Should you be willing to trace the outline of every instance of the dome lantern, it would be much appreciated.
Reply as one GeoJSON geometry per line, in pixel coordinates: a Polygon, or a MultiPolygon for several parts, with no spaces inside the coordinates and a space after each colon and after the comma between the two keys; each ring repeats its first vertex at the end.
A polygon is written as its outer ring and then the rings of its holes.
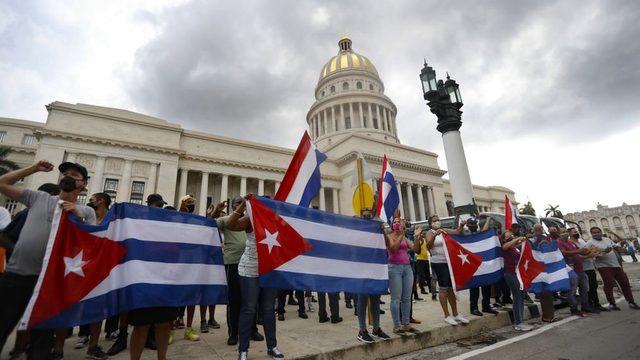
{"type": "Polygon", "coordinates": [[[352,46],[352,41],[346,36],[342,36],[338,43],[340,50],[340,52],[352,51],[351,44],[352,46]]]}

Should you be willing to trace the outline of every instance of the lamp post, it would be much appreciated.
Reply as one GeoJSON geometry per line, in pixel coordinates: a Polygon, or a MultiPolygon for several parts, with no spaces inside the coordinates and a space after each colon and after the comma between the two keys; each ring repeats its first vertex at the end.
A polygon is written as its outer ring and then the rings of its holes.
{"type": "Polygon", "coordinates": [[[420,74],[423,91],[423,96],[432,113],[437,116],[437,130],[442,133],[442,137],[453,199],[455,214],[477,214],[478,212],[473,193],[473,189],[459,129],[462,125],[460,109],[463,105],[458,84],[447,75],[447,81],[437,80],[435,70],[425,62],[420,74]]]}

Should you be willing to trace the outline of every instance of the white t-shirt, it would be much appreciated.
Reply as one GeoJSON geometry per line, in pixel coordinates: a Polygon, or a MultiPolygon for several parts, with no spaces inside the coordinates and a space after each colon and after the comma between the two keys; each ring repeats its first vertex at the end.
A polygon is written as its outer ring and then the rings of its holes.
{"type": "Polygon", "coordinates": [[[8,226],[12,219],[11,220],[11,215],[9,211],[4,207],[0,206],[0,231],[5,229],[8,226]]]}
{"type": "MultiPolygon", "coordinates": [[[[446,263],[446,257],[444,251],[445,251],[444,246],[444,240],[442,235],[437,235],[435,238],[432,249],[430,251],[431,254],[430,259],[431,263],[446,263]]],[[[432,231],[434,230],[429,230],[432,231]]]]}
{"type": "MultiPolygon", "coordinates": [[[[588,270],[595,270],[595,266],[593,257],[588,259],[583,259],[583,270],[587,271],[588,270]]],[[[587,248],[590,246],[587,246],[587,242],[581,238],[578,238],[578,246],[581,250],[583,248],[587,248]]]]}
{"type": "MultiPolygon", "coordinates": [[[[595,264],[596,268],[613,267],[620,267],[618,260],[615,253],[614,254],[615,249],[607,253],[595,258],[595,264]]],[[[610,247],[614,248],[618,246],[609,238],[603,237],[602,240],[598,240],[592,239],[587,242],[588,247],[594,246],[596,248],[600,250],[604,250],[610,247]]]]}

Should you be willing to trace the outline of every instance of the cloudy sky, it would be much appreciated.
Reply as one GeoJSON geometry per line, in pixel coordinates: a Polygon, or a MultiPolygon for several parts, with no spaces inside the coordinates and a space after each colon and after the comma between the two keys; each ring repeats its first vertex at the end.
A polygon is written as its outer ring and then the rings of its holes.
{"type": "Polygon", "coordinates": [[[640,101],[640,4],[636,1],[484,1],[480,2],[404,1],[159,1],[78,1],[67,1],[63,7],[58,1],[6,1],[0,3],[0,116],[40,121],[47,119],[44,105],[55,100],[122,108],[163,118],[187,128],[294,148],[306,127],[305,118],[322,65],[337,52],[337,41],[342,33],[352,37],[354,50],[371,58],[386,85],[386,93],[398,106],[398,128],[402,143],[438,152],[440,167],[447,169],[440,136],[435,129],[435,117],[428,112],[422,97],[418,75],[424,57],[443,76],[447,70],[461,85],[464,108],[462,132],[473,183],[484,185],[503,185],[515,190],[519,201],[532,201],[539,213],[548,203],[560,205],[565,212],[594,208],[597,202],[613,206],[623,203],[640,203],[640,101]]]}

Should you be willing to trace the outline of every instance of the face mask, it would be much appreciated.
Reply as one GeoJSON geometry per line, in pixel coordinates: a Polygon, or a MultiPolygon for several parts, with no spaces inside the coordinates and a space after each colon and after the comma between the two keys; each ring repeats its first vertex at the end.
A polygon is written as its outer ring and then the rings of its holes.
{"type": "Polygon", "coordinates": [[[392,230],[396,231],[399,230],[400,230],[400,224],[398,223],[393,223],[392,226],[392,230]]]}
{"type": "Polygon", "coordinates": [[[372,215],[368,214],[366,214],[361,217],[364,219],[371,219],[372,217],[372,215]]]}
{"type": "Polygon", "coordinates": [[[602,234],[597,234],[599,235],[592,235],[593,238],[597,240],[601,240],[603,238],[602,234]]]}
{"type": "Polygon", "coordinates": [[[432,223],[432,228],[435,229],[439,229],[441,227],[441,223],[440,221],[436,221],[432,223]]]}
{"type": "Polygon", "coordinates": [[[65,176],[60,180],[59,185],[62,191],[66,192],[70,192],[75,190],[76,188],[76,180],[73,178],[69,176],[65,176]]]}
{"type": "Polygon", "coordinates": [[[193,213],[195,209],[195,204],[189,204],[186,206],[189,213],[193,213]]]}
{"type": "Polygon", "coordinates": [[[90,202],[85,205],[91,208],[95,211],[97,210],[97,206],[94,204],[90,202]]]}

